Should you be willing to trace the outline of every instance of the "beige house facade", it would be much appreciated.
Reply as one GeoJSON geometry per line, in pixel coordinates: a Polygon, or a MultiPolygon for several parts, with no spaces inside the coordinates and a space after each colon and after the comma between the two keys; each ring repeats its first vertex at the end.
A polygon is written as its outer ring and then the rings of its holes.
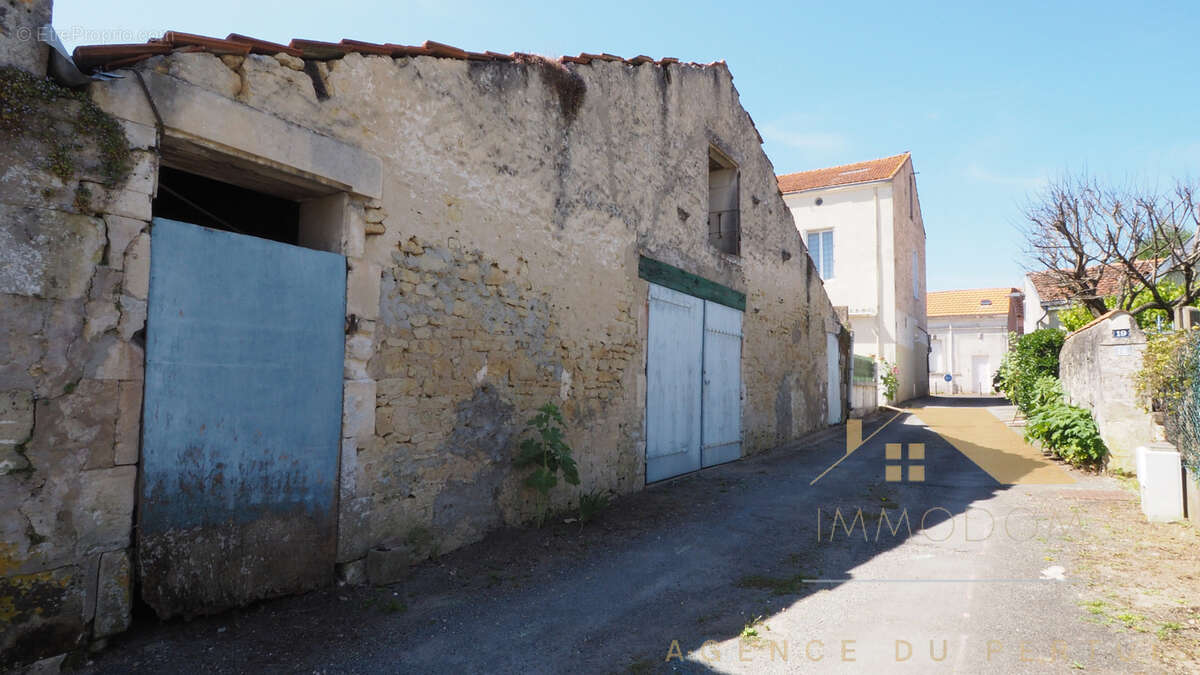
{"type": "Polygon", "coordinates": [[[0,668],[78,650],[127,628],[135,593],[161,616],[191,616],[331,583],[388,582],[409,563],[479,540],[492,529],[534,519],[539,503],[513,459],[526,421],[547,402],[560,408],[582,481],[550,491],[551,507],[567,509],[585,492],[630,493],[660,479],[766,450],[829,424],[831,406],[844,406],[848,361],[849,335],[823,288],[725,65],[591,55],[552,60],[525,54],[473,53],[431,42],[416,46],[294,41],[284,46],[235,35],[222,39],[172,32],[151,44],[78,48],[75,64],[117,77],[93,82],[82,98],[44,80],[44,60],[3,39],[9,90],[31,92],[29,126],[8,130],[0,192],[0,395],[0,607],[0,668]],[[37,120],[69,124],[81,110],[93,131],[60,148],[37,120]],[[320,414],[297,414],[295,407],[331,394],[320,414]],[[315,440],[287,445],[294,428],[312,425],[315,440]],[[46,164],[57,153],[73,153],[70,164],[46,164]]]}
{"type": "MultiPolygon", "coordinates": [[[[882,359],[898,369],[897,402],[928,395],[928,332],[926,328],[926,280],[925,233],[911,155],[905,154],[855,164],[777,176],[778,184],[797,228],[806,242],[825,289],[834,305],[847,307],[853,335],[853,354],[877,360],[882,359]]],[[[881,404],[885,395],[882,387],[878,390],[881,404]]]]}
{"type": "Polygon", "coordinates": [[[1009,348],[1010,334],[1021,334],[1023,330],[1023,295],[1014,287],[930,292],[928,300],[928,327],[931,337],[929,389],[933,395],[969,394],[988,395],[995,393],[993,378],[1009,348]]]}

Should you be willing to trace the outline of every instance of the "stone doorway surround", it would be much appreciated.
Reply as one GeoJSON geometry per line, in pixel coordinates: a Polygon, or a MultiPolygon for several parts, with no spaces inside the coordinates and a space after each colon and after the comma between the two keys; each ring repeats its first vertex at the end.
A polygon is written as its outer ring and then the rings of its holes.
{"type": "MultiPolygon", "coordinates": [[[[339,466],[337,562],[342,563],[362,558],[366,552],[356,513],[362,501],[356,493],[357,451],[374,436],[376,382],[367,373],[367,362],[374,352],[374,324],[379,312],[380,267],[365,258],[365,237],[382,233],[382,163],[376,155],[162,73],[143,71],[144,89],[133,71],[120,71],[124,78],[92,85],[90,94],[100,107],[121,121],[133,145],[154,152],[136,174],[155,187],[159,164],[300,202],[299,245],[337,253],[347,258],[346,338],[344,361],[342,439],[339,466]]],[[[108,194],[108,203],[118,205],[122,218],[136,225],[137,255],[127,256],[126,278],[139,281],[144,299],[148,275],[152,186],[147,194],[108,194]]],[[[141,383],[127,392],[128,406],[141,410],[141,383]]],[[[131,501],[134,487],[131,479],[129,487],[131,501]]]]}

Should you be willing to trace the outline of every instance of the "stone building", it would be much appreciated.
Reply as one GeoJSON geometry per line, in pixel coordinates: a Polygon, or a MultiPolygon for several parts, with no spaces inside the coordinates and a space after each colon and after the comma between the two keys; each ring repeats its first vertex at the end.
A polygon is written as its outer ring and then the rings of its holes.
{"type": "Polygon", "coordinates": [[[993,380],[1004,356],[1008,352],[1010,334],[1021,334],[1024,304],[1017,288],[1003,287],[931,292],[928,297],[928,324],[931,340],[929,387],[933,394],[994,394],[993,380]]]}
{"type": "MultiPolygon", "coordinates": [[[[777,179],[786,203],[810,251],[830,297],[836,305],[848,307],[854,354],[873,359],[885,359],[897,369],[897,402],[927,395],[929,336],[925,326],[926,288],[925,232],[911,154],[907,153],[853,164],[780,175],[777,179]]],[[[878,387],[880,403],[886,403],[883,387],[878,387]]]]}
{"type": "Polygon", "coordinates": [[[125,630],[135,601],[165,616],[201,614],[342,579],[359,583],[370,568],[382,582],[398,557],[413,560],[477,540],[488,530],[532,519],[535,501],[514,461],[516,442],[533,410],[550,401],[561,407],[583,484],[554,488],[553,505],[564,509],[586,491],[628,493],[656,480],[765,450],[827,424],[829,400],[844,404],[844,382],[829,390],[827,363],[844,370],[848,340],[777,189],[771,165],[725,65],[584,54],[555,61],[524,54],[471,53],[432,42],[419,46],[294,41],[288,45],[171,33],[149,44],[79,48],[76,64],[119,76],[91,84],[85,95],[60,89],[15,57],[23,45],[5,41],[4,92],[23,95],[19,116],[3,118],[5,172],[0,173],[0,527],[0,666],[49,657],[125,630]]]}

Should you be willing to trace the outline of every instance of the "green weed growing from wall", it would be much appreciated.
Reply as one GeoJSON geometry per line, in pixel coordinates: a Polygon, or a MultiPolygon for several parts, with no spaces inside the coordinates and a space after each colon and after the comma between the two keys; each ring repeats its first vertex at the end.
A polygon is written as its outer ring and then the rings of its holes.
{"type": "Polygon", "coordinates": [[[566,482],[573,485],[580,485],[580,479],[571,449],[564,439],[565,424],[560,409],[552,403],[545,403],[526,424],[525,433],[530,435],[521,441],[515,463],[518,468],[532,467],[532,471],[524,481],[525,486],[534,489],[538,495],[538,527],[543,524],[549,510],[549,493],[558,483],[558,476],[560,469],[566,482]]]}

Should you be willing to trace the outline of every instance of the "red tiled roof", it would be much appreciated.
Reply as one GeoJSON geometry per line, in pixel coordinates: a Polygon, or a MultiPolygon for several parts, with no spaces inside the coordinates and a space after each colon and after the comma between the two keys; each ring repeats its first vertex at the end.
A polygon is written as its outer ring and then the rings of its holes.
{"type": "Polygon", "coordinates": [[[909,158],[911,153],[906,152],[899,155],[839,166],[781,175],[777,176],[778,185],[781,192],[785,194],[818,188],[875,181],[892,178],[909,158]]]}
{"type": "MultiPolygon", "coordinates": [[[[128,66],[153,56],[169,53],[176,50],[203,51],[218,54],[272,54],[283,53],[309,60],[325,60],[338,59],[349,53],[358,53],[393,57],[424,56],[465,60],[496,61],[513,61],[524,54],[501,54],[494,52],[470,52],[442,43],[427,41],[420,46],[410,46],[394,44],[380,44],[344,39],[336,43],[295,39],[286,46],[234,33],[223,39],[172,31],[168,31],[161,39],[153,39],[144,44],[98,45],[77,47],[72,55],[76,65],[83,70],[99,70],[128,66]]],[[[643,55],[628,59],[608,54],[583,53],[575,57],[562,56],[559,62],[586,65],[594,61],[619,61],[630,65],[653,64],[661,66],[681,63],[677,58],[666,58],[656,60],[643,55]]],[[[685,65],[699,67],[724,65],[723,60],[708,64],[690,63],[685,65]]]]}
{"type": "Polygon", "coordinates": [[[1008,315],[1010,308],[1010,294],[1018,292],[1017,288],[996,288],[974,289],[931,292],[927,294],[927,316],[994,315],[1008,315]]]}
{"type": "MultiPolygon", "coordinates": [[[[1065,281],[1073,272],[1069,270],[1048,270],[1046,271],[1029,273],[1028,276],[1033,284],[1042,303],[1066,302],[1076,298],[1077,294],[1065,281]]],[[[1107,297],[1119,294],[1122,286],[1127,280],[1127,275],[1124,269],[1117,265],[1099,265],[1087,268],[1088,279],[1094,284],[1094,292],[1087,297],[1107,297]]],[[[1140,273],[1146,276],[1153,276],[1155,269],[1161,260],[1140,260],[1135,263],[1140,273]]]]}

